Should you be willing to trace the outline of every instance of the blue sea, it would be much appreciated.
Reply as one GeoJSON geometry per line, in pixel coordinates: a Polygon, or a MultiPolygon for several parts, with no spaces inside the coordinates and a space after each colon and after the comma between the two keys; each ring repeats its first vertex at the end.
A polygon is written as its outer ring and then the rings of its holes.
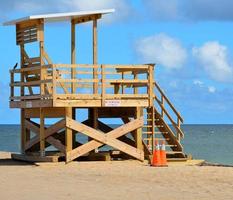
{"type": "MultiPolygon", "coordinates": [[[[185,133],[185,137],[182,141],[184,148],[186,154],[192,154],[193,158],[198,159],[203,159],[210,162],[233,165],[233,125],[183,125],[182,128],[185,133]]],[[[19,152],[20,146],[20,125],[0,125],[0,151],[19,152]]]]}

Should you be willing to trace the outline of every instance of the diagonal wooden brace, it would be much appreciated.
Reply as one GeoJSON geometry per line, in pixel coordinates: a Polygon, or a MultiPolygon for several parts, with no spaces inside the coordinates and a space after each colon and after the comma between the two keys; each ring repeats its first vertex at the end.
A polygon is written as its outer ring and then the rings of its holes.
{"type": "Polygon", "coordinates": [[[66,118],[66,126],[71,129],[75,130],[84,134],[94,139],[94,140],[91,141],[81,146],[76,148],[71,151],[67,152],[66,157],[66,161],[68,162],[73,160],[80,156],[81,156],[105,144],[117,149],[142,161],[144,160],[144,152],[141,150],[135,148],[117,139],[116,138],[120,137],[134,130],[143,126],[143,118],[136,119],[115,129],[111,131],[106,134],[100,131],[98,131],[92,128],[78,122],[70,118],[66,118]]]}
{"type": "MultiPolygon", "coordinates": [[[[64,119],[59,121],[45,130],[45,135],[46,141],[55,147],[63,153],[65,153],[65,146],[58,140],[52,137],[53,134],[57,133],[57,131],[58,131],[65,127],[65,121],[64,119]]],[[[30,140],[25,144],[25,150],[27,150],[29,149],[36,144],[39,143],[40,139],[39,138],[40,128],[33,123],[27,120],[26,119],[25,124],[26,128],[32,131],[37,134],[37,135],[30,140]]]]}

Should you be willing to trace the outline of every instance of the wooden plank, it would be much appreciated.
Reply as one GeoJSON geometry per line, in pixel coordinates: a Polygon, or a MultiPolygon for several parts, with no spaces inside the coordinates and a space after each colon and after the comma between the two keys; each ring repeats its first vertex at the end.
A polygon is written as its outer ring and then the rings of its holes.
{"type": "MultiPolygon", "coordinates": [[[[60,108],[50,107],[52,108],[47,108],[44,110],[44,114],[45,118],[61,118],[65,116],[65,108],[60,108]]],[[[40,114],[40,112],[39,108],[27,108],[29,109],[25,109],[25,118],[39,118],[40,114]]]]}
{"type": "Polygon", "coordinates": [[[25,151],[26,138],[26,134],[25,119],[25,109],[21,109],[21,119],[20,117],[21,121],[21,153],[24,153],[25,151]]]}
{"type": "Polygon", "coordinates": [[[30,100],[26,101],[10,101],[10,108],[33,108],[48,107],[52,107],[53,105],[53,100],[47,99],[49,100],[45,99],[42,99],[44,100],[34,100],[28,101],[30,100]]]}
{"type": "Polygon", "coordinates": [[[103,65],[101,65],[101,92],[102,90],[101,95],[101,99],[102,101],[101,104],[103,108],[105,105],[105,95],[106,91],[105,82],[105,66],[103,65]]]}
{"type": "Polygon", "coordinates": [[[152,65],[150,65],[149,68],[148,81],[149,85],[148,90],[149,100],[148,98],[149,102],[149,106],[152,107],[153,107],[154,103],[153,101],[154,99],[154,84],[153,86],[154,78],[154,69],[152,65]]]}
{"type": "Polygon", "coordinates": [[[40,132],[39,136],[40,142],[40,156],[43,157],[45,156],[45,123],[44,112],[44,108],[40,108],[40,132]]]}
{"type": "Polygon", "coordinates": [[[11,154],[11,158],[15,160],[30,162],[58,162],[59,156],[46,156],[44,157],[36,156],[21,154],[11,154]]]}
{"type": "Polygon", "coordinates": [[[81,16],[77,18],[74,19],[74,23],[77,24],[88,22],[94,20],[100,19],[102,15],[100,14],[96,14],[92,15],[86,16],[81,16]]]}
{"type": "MultiPolygon", "coordinates": [[[[65,107],[69,106],[76,107],[86,107],[84,108],[91,107],[101,107],[101,99],[88,99],[76,100],[78,99],[70,100],[71,99],[61,100],[58,99],[54,100],[53,98],[53,106],[56,107],[65,107]]],[[[141,100],[135,99],[122,99],[121,98],[119,107],[148,107],[148,99],[139,99],[141,100]]],[[[52,106],[47,106],[50,107],[52,106]]]]}
{"type": "MultiPolygon", "coordinates": [[[[76,34],[75,27],[75,23],[73,19],[71,22],[71,64],[75,64],[76,62],[76,48],[75,50],[76,40],[75,36],[76,34]]],[[[74,79],[75,79],[76,72],[76,68],[72,68],[71,71],[71,78],[74,79]]],[[[73,82],[71,88],[71,93],[74,94],[76,89],[75,85],[73,82]]]]}
{"type": "MultiPolygon", "coordinates": [[[[142,127],[140,127],[136,129],[135,132],[135,140],[137,149],[143,150],[142,137],[142,127]]],[[[135,111],[136,111],[135,115],[135,119],[138,119],[143,118],[143,111],[141,107],[137,107],[135,111]]]]}
{"type": "MultiPolygon", "coordinates": [[[[73,148],[72,146],[73,144],[72,138],[73,140],[72,133],[72,129],[71,131],[70,127],[66,126],[66,134],[65,132],[66,136],[66,152],[68,152],[72,150],[73,148]]],[[[67,118],[68,119],[72,118],[72,107],[66,107],[65,110],[65,118],[67,122],[67,118]]]]}
{"type": "Polygon", "coordinates": [[[100,107],[102,108],[98,108],[99,119],[100,118],[120,118],[125,116],[130,117],[134,117],[135,115],[135,108],[129,107],[123,107],[125,108],[119,107],[118,108],[112,107],[100,107]]]}
{"type": "MultiPolygon", "coordinates": [[[[41,88],[44,84],[45,83],[51,83],[51,80],[40,80],[38,81],[23,82],[16,82],[12,84],[9,85],[12,86],[16,86],[14,87],[18,86],[20,87],[29,86],[41,86],[41,88]]],[[[41,93],[41,95],[44,95],[44,93],[41,93]]],[[[23,96],[22,94],[21,96],[23,96]]]]}
{"type": "Polygon", "coordinates": [[[140,160],[144,160],[144,155],[143,151],[142,151],[124,143],[114,138],[117,138],[130,132],[135,129],[143,126],[143,118],[135,120],[132,121],[127,124],[121,126],[106,134],[106,135],[101,132],[98,131],[83,124],[81,124],[67,117],[66,122],[66,126],[67,126],[75,130],[95,139],[73,150],[67,154],[67,160],[68,162],[88,152],[105,144],[109,145],[122,151],[140,160]]]}
{"type": "Polygon", "coordinates": [[[48,98],[52,96],[50,95],[30,95],[28,96],[20,96],[10,97],[10,100],[24,100],[37,99],[48,98]]]}
{"type": "MultiPolygon", "coordinates": [[[[34,137],[31,140],[26,143],[25,148],[27,150],[29,149],[40,141],[39,132],[40,134],[40,127],[39,127],[31,122],[30,121],[26,121],[25,123],[26,127],[38,135],[34,137]]],[[[65,127],[65,119],[61,120],[49,127],[45,129],[45,133],[44,134],[46,139],[51,136],[57,133],[57,132],[65,127]]],[[[59,147],[60,146],[54,146],[57,148],[60,150],[59,147]]]]}

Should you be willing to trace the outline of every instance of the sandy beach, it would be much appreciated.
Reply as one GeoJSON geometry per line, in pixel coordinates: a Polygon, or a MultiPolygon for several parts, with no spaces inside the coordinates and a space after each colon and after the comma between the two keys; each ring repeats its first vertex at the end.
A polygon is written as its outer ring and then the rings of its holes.
{"type": "Polygon", "coordinates": [[[30,165],[25,163],[13,161],[9,159],[9,153],[0,153],[0,196],[2,200],[35,200],[39,199],[48,200],[55,199],[59,200],[86,199],[97,199],[101,200],[118,199],[132,200],[153,199],[199,199],[216,199],[220,200],[233,199],[233,168],[229,167],[193,166],[172,166],[165,168],[153,168],[143,163],[135,161],[94,162],[74,162],[67,165],[63,163],[52,164],[30,165]]]}

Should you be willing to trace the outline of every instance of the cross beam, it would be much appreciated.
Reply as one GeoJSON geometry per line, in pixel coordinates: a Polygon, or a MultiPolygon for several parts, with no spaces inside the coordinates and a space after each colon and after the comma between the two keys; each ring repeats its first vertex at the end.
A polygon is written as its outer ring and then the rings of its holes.
{"type": "Polygon", "coordinates": [[[94,139],[86,143],[81,146],[74,149],[66,153],[66,161],[69,162],[103,145],[108,145],[121,151],[139,160],[143,161],[144,159],[144,152],[141,150],[131,146],[117,139],[118,138],[134,130],[142,127],[143,125],[143,118],[136,119],[131,121],[130,122],[119,127],[107,133],[106,134],[100,131],[98,131],[92,128],[67,117],[66,120],[66,126],[69,128],[82,133],[94,139]]]}
{"type": "MultiPolygon", "coordinates": [[[[65,119],[61,120],[56,123],[48,128],[45,129],[45,135],[46,141],[52,145],[63,153],[65,153],[65,146],[58,140],[51,136],[56,133],[63,128],[65,128],[65,119]]],[[[36,124],[28,120],[25,120],[25,124],[26,128],[32,131],[37,134],[37,135],[30,140],[25,144],[25,151],[29,149],[36,144],[40,142],[39,133],[40,135],[40,129],[39,125],[36,124]]]]}

